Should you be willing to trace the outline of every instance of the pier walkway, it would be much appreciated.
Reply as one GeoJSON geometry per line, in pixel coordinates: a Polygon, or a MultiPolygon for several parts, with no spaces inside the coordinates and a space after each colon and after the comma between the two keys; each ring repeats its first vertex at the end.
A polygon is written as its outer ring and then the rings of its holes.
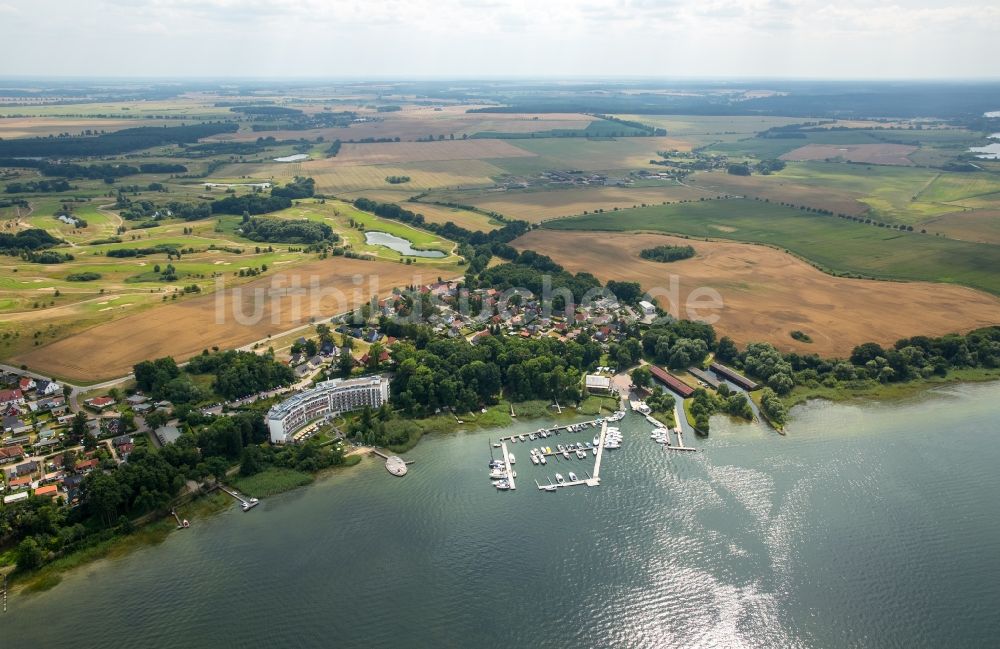
{"type": "Polygon", "coordinates": [[[244,498],[235,491],[230,490],[223,485],[219,484],[218,488],[240,502],[243,511],[247,511],[258,505],[259,503],[258,499],[252,498],[248,500],[244,498]]]}
{"type": "Polygon", "coordinates": [[[515,490],[516,488],[515,481],[510,461],[508,450],[505,441],[502,444],[502,450],[507,477],[507,480],[510,486],[510,490],[515,490]]]}

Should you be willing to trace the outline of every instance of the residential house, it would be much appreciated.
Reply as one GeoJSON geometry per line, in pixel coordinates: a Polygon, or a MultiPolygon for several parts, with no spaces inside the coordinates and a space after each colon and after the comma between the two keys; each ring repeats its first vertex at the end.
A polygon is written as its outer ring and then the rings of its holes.
{"type": "Polygon", "coordinates": [[[15,446],[0,448],[0,464],[2,464],[17,461],[24,457],[24,452],[22,447],[16,444],[15,446]]]}
{"type": "Polygon", "coordinates": [[[127,397],[126,400],[128,404],[134,408],[135,406],[146,403],[150,399],[144,395],[140,394],[135,394],[127,397]]]}
{"type": "Polygon", "coordinates": [[[39,497],[45,497],[56,498],[59,496],[58,489],[57,485],[53,484],[49,484],[38,488],[34,490],[34,496],[39,497]]]}
{"type": "Polygon", "coordinates": [[[95,458],[77,461],[74,466],[74,470],[79,474],[84,474],[90,472],[98,466],[99,460],[95,458]]]}
{"type": "Polygon", "coordinates": [[[31,424],[27,423],[15,416],[3,416],[2,423],[3,432],[15,434],[15,435],[29,432],[34,428],[31,424]]]}
{"type": "Polygon", "coordinates": [[[15,472],[17,476],[27,476],[39,471],[39,464],[35,461],[31,461],[15,466],[15,472]]]}
{"type": "Polygon", "coordinates": [[[23,392],[27,392],[36,388],[36,381],[32,377],[28,376],[24,376],[19,379],[18,388],[23,392]]]}
{"type": "Polygon", "coordinates": [[[86,405],[97,410],[103,410],[116,404],[115,400],[108,396],[100,396],[85,400],[86,405]]]}
{"type": "Polygon", "coordinates": [[[62,395],[63,391],[62,385],[57,382],[43,379],[36,380],[36,393],[43,396],[49,396],[62,395]]]}
{"type": "Polygon", "coordinates": [[[19,389],[8,390],[0,390],[0,409],[12,405],[16,406],[25,405],[25,400],[22,391],[19,389]]]}

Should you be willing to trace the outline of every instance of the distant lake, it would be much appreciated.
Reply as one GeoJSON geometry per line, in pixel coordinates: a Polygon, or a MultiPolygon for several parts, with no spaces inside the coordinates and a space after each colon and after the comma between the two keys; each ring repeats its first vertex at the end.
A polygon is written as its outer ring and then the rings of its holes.
{"type": "Polygon", "coordinates": [[[992,112],[988,112],[984,113],[984,116],[990,118],[1000,117],[1000,111],[990,111],[992,112]]]}
{"type": "Polygon", "coordinates": [[[422,250],[414,248],[409,240],[383,232],[377,231],[370,231],[365,233],[366,243],[374,245],[379,245],[387,247],[406,256],[433,258],[446,257],[445,253],[438,250],[422,250]]]}
{"type": "MultiPolygon", "coordinates": [[[[976,153],[978,158],[985,159],[1000,159],[1000,142],[978,147],[970,147],[969,152],[976,153]]],[[[989,136],[990,139],[1000,140],[1000,133],[994,133],[989,136]]],[[[999,112],[996,116],[1000,116],[999,112]]]]}
{"type": "Polygon", "coordinates": [[[272,160],[279,162],[294,162],[304,160],[309,158],[309,155],[300,153],[301,154],[297,154],[281,157],[275,158],[272,160]]]}

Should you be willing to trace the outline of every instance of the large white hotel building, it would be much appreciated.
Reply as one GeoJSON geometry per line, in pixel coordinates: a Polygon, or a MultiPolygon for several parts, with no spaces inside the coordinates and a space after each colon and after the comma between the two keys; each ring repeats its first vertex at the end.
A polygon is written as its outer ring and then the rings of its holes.
{"type": "Polygon", "coordinates": [[[273,407],[269,411],[266,417],[272,443],[286,443],[294,440],[294,434],[307,424],[321,418],[335,416],[340,413],[360,409],[366,406],[377,408],[387,401],[389,396],[389,380],[379,375],[347,380],[336,379],[318,383],[312,388],[296,395],[273,407]]]}

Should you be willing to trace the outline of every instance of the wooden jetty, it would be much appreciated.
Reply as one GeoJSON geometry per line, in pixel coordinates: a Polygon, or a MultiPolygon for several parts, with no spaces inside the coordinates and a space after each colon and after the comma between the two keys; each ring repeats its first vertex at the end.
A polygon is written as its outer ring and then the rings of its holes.
{"type": "Polygon", "coordinates": [[[252,498],[248,500],[244,498],[236,492],[228,489],[221,484],[217,487],[222,491],[228,494],[241,503],[241,507],[244,512],[248,511],[259,504],[259,500],[255,498],[252,498]]]}

